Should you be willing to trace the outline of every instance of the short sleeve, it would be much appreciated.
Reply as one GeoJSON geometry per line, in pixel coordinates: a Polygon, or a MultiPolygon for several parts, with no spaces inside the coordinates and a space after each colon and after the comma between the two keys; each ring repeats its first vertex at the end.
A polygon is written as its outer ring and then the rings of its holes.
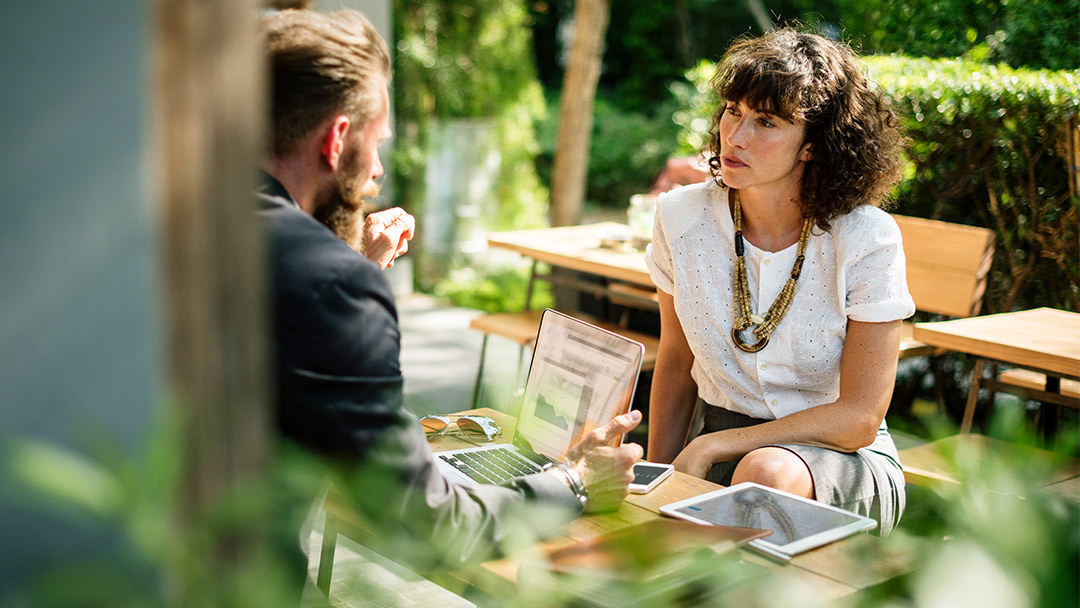
{"type": "Polygon", "coordinates": [[[915,306],[907,287],[906,274],[906,264],[900,231],[895,222],[888,214],[874,207],[864,206],[850,213],[852,221],[845,223],[841,233],[842,258],[845,287],[845,312],[848,319],[864,322],[885,322],[904,319],[915,313],[915,306]]]}
{"type": "Polygon", "coordinates": [[[661,195],[657,202],[654,223],[652,241],[645,249],[645,260],[652,280],[657,288],[669,294],[674,293],[674,280],[673,259],[670,246],[665,233],[662,218],[663,203],[665,196],[661,195]]]}

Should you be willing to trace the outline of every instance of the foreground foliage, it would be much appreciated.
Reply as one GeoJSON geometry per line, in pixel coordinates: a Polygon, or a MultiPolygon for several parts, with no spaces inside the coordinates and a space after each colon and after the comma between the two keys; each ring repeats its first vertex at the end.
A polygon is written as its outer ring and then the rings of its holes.
{"type": "MultiPolygon", "coordinates": [[[[280,450],[264,475],[221,496],[221,500],[179,526],[175,514],[182,452],[174,424],[164,424],[143,453],[122,455],[113,450],[91,457],[33,440],[18,440],[0,453],[0,466],[25,485],[21,504],[42,511],[69,525],[112,528],[117,542],[86,561],[49,563],[18,595],[0,597],[4,606],[296,606],[307,564],[297,553],[296,535],[303,512],[333,469],[297,449],[280,450]],[[210,559],[223,540],[234,541],[232,559],[210,559]]],[[[897,558],[914,570],[829,605],[852,606],[940,606],[969,605],[1026,607],[1075,606],[1079,591],[1075,574],[1080,565],[1080,512],[1074,500],[1037,488],[1032,481],[1042,474],[1029,464],[971,454],[955,454],[964,485],[943,487],[936,492],[911,487],[902,526],[881,543],[871,543],[873,554],[855,555],[850,567],[897,558]]],[[[706,598],[743,606],[820,606],[822,600],[795,577],[748,572],[732,563],[732,556],[697,552],[686,572],[685,583],[659,591],[640,584],[593,580],[587,588],[567,580],[558,581],[538,563],[520,573],[518,596],[497,604],[526,607],[580,604],[580,592],[643,606],[698,605],[706,598]]],[[[396,560],[426,548],[409,543],[408,534],[395,535],[380,528],[381,549],[396,560]]],[[[532,519],[505,540],[522,546],[503,548],[525,560],[540,558],[539,553],[520,550],[536,541],[529,534],[540,512],[526,511],[532,519]]],[[[995,422],[1013,441],[1030,442],[1032,437],[1022,421],[1004,416],[995,422]]],[[[655,539],[644,538],[651,545],[641,553],[652,556],[655,539]]],[[[352,585],[341,585],[343,592],[363,593],[352,585]]],[[[348,477],[341,477],[339,487],[349,487],[348,477]]],[[[358,486],[371,493],[371,482],[358,486]]]]}

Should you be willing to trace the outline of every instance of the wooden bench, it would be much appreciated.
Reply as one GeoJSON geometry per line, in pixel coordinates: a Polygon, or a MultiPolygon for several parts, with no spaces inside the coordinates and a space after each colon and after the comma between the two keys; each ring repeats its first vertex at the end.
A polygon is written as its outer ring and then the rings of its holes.
{"type": "MultiPolygon", "coordinates": [[[[1001,371],[998,377],[1000,382],[1014,386],[1034,390],[1046,390],[1046,374],[1026,369],[1016,368],[1001,371]]],[[[1062,379],[1060,383],[1060,394],[1080,400],[1080,382],[1068,379],[1062,379]]]]}
{"type": "Polygon", "coordinates": [[[1080,475],[1080,460],[1038,448],[1003,441],[977,434],[958,434],[899,451],[906,483],[939,490],[946,487],[961,484],[968,478],[977,477],[987,490],[998,493],[1021,494],[1025,489],[1016,485],[1017,479],[1007,475],[1001,475],[1002,471],[1017,471],[1030,485],[1028,489],[1051,489],[1060,484],[1074,480],[1080,475]]]}

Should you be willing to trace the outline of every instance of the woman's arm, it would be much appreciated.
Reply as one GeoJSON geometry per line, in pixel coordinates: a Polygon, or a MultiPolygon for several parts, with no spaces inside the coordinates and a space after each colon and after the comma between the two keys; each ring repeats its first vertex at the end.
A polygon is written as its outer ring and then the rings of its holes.
{"type": "Polygon", "coordinates": [[[872,443],[888,409],[895,380],[901,328],[901,320],[883,323],[849,322],[841,361],[839,398],[835,402],[811,408],[756,426],[720,431],[696,438],[679,456],[674,463],[679,471],[703,477],[713,463],[737,460],[752,450],[767,445],[781,443],[795,443],[817,446],[844,452],[853,452],[872,443]]]}
{"type": "Polygon", "coordinates": [[[673,296],[658,289],[661,320],[661,332],[659,350],[653,376],[650,397],[649,432],[647,458],[652,462],[670,463],[684,447],[697,400],[697,387],[690,373],[694,358],[674,309],[673,296]]]}

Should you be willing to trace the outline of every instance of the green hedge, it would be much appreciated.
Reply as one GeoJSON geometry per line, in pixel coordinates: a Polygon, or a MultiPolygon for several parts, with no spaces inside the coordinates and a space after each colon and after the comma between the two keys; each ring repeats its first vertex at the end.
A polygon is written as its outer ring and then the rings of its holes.
{"type": "Polygon", "coordinates": [[[963,57],[991,63],[1004,63],[1014,67],[1073,69],[1080,67],[1080,29],[1077,18],[1080,13],[1080,0],[833,0],[844,33],[862,53],[880,55],[896,53],[908,56],[963,57]]]}
{"type": "MultiPolygon", "coordinates": [[[[983,312],[996,312],[1047,305],[1076,311],[1080,305],[1080,177],[1069,171],[1071,145],[1072,165],[1077,165],[1077,116],[1080,111],[1080,71],[1023,70],[962,60],[872,56],[865,59],[871,79],[878,83],[891,99],[911,141],[904,178],[895,191],[895,212],[993,228],[997,235],[997,249],[983,312]]],[[[673,117],[684,128],[678,139],[685,148],[707,141],[708,118],[717,106],[707,86],[715,65],[705,62],[687,74],[687,82],[671,87],[682,106],[673,117]]]]}

